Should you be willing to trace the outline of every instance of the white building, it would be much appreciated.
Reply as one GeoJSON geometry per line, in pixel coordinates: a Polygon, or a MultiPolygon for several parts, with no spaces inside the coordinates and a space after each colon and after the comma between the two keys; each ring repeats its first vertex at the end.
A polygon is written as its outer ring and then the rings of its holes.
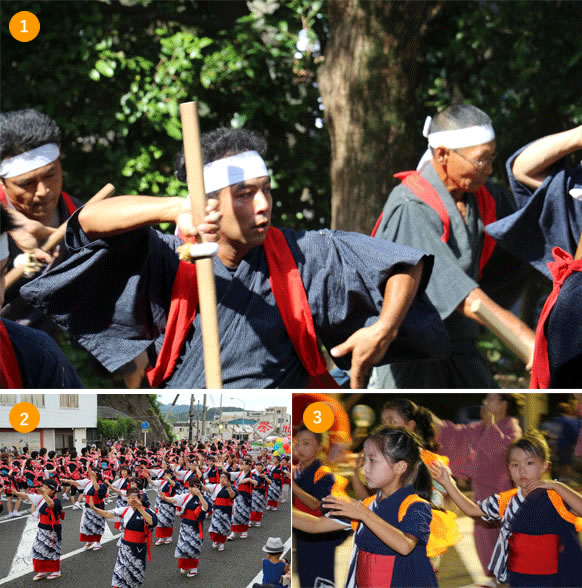
{"type": "Polygon", "coordinates": [[[49,451],[75,447],[80,452],[81,448],[87,445],[87,429],[97,428],[97,394],[60,394],[56,393],[42,394],[0,394],[0,447],[5,446],[28,447],[33,451],[45,446],[49,451]],[[38,427],[30,433],[20,433],[13,429],[9,420],[10,411],[14,405],[20,402],[29,402],[38,408],[40,415],[40,421],[38,427]]]}

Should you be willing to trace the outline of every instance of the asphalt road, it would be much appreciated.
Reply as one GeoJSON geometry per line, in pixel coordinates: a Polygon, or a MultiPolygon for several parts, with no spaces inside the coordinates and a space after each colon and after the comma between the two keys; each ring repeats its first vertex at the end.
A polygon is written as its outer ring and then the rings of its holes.
{"type": "MultiPolygon", "coordinates": [[[[6,519],[6,507],[0,519],[0,584],[16,588],[48,584],[63,588],[105,588],[111,586],[112,573],[117,555],[117,539],[119,535],[112,521],[106,520],[107,528],[102,541],[103,549],[97,552],[82,550],[83,545],[78,541],[81,510],[72,510],[69,502],[64,502],[66,515],[63,525],[63,543],[61,565],[62,577],[54,581],[32,582],[33,575],[30,551],[38,522],[29,515],[6,519]]],[[[171,545],[152,546],[152,561],[147,563],[144,588],[177,587],[196,584],[205,588],[246,588],[261,580],[263,552],[262,547],[270,536],[279,537],[290,547],[290,503],[279,504],[278,511],[265,511],[262,527],[249,529],[249,538],[226,542],[225,552],[214,551],[208,534],[209,520],[204,522],[204,542],[196,578],[186,578],[179,573],[174,553],[179,527],[178,516],[174,528],[174,541],[171,545]]],[[[149,489],[148,493],[152,506],[155,501],[155,492],[149,489]]],[[[115,505],[113,501],[105,508],[110,509],[115,505]]],[[[21,512],[30,512],[26,509],[21,507],[21,512]]],[[[283,556],[289,558],[289,551],[283,556]]]]}

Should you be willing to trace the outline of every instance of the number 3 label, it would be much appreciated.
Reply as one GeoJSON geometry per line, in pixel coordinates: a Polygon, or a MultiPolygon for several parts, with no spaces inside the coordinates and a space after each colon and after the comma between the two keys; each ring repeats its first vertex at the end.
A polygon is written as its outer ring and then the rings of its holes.
{"type": "Polygon", "coordinates": [[[28,433],[34,431],[40,423],[40,414],[37,408],[33,404],[26,402],[22,402],[15,405],[11,410],[9,416],[10,423],[15,430],[21,433],[28,433]]]}
{"type": "Polygon", "coordinates": [[[317,433],[321,433],[330,429],[334,420],[334,414],[330,405],[324,402],[316,402],[307,406],[303,414],[303,421],[306,427],[313,432],[317,433]]]}

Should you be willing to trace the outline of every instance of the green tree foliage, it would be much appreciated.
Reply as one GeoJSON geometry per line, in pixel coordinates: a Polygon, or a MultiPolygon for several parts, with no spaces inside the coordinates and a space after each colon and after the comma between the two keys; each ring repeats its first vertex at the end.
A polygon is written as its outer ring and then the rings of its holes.
{"type": "Polygon", "coordinates": [[[130,418],[110,419],[103,419],[99,418],[97,424],[97,432],[102,440],[109,439],[129,439],[136,429],[137,428],[137,424],[134,419],[130,418]]]}
{"type": "Polygon", "coordinates": [[[118,193],[173,195],[185,193],[185,186],[173,177],[173,161],[182,144],[179,103],[198,100],[202,131],[221,126],[243,126],[265,132],[270,144],[268,163],[273,172],[275,193],[274,222],[292,225],[320,226],[329,222],[328,138],[315,124],[321,114],[317,89],[293,56],[305,3],[295,0],[280,6],[272,2],[256,2],[256,12],[250,12],[245,2],[198,2],[191,0],[167,2],[131,1],[22,2],[2,3],[2,21],[7,22],[12,14],[20,10],[34,11],[41,23],[41,34],[29,44],[20,43],[5,34],[2,39],[3,111],[33,106],[54,117],[63,129],[63,159],[66,189],[85,200],[107,181],[114,182],[118,193]]]}

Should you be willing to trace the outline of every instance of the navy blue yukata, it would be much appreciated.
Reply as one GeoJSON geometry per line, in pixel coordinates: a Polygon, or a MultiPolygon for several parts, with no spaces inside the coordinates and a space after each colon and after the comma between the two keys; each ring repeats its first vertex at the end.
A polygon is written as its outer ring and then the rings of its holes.
{"type": "MultiPolygon", "coordinates": [[[[65,242],[72,256],[47,274],[38,278],[24,288],[23,295],[68,331],[109,370],[113,371],[149,348],[152,363],[162,345],[173,285],[179,262],[175,251],[180,242],[176,237],[163,234],[151,228],[143,228],[118,236],[89,242],[75,214],[69,222],[65,242]]],[[[308,298],[317,334],[328,349],[342,342],[358,329],[375,323],[382,305],[385,283],[398,264],[414,265],[424,258],[424,272],[420,291],[423,292],[432,268],[432,257],[409,247],[380,242],[360,234],[326,230],[303,232],[284,230],[284,234],[298,267],[308,298]]],[[[309,377],[297,355],[286,332],[270,286],[267,264],[263,247],[253,248],[236,269],[225,267],[218,258],[214,258],[221,351],[223,387],[248,388],[304,388],[309,377]]],[[[419,293],[384,361],[441,356],[449,351],[446,333],[435,308],[419,293]]],[[[174,372],[162,385],[172,388],[200,388],[205,386],[200,321],[198,312],[174,372]]],[[[344,369],[348,369],[351,361],[350,357],[336,361],[344,369]]]]}

